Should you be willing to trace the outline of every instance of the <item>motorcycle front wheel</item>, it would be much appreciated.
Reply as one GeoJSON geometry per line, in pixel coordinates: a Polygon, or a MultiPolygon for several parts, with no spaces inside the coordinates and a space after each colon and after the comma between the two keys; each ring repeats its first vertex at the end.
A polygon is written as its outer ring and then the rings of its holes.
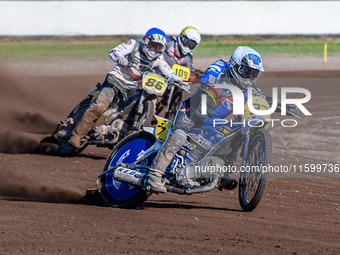
{"type": "MultiPolygon", "coordinates": [[[[100,185],[99,189],[104,200],[113,207],[126,208],[135,208],[145,201],[151,194],[150,192],[143,190],[139,187],[120,182],[114,179],[112,170],[100,177],[100,185]]],[[[156,139],[153,135],[145,131],[139,131],[141,132],[134,133],[128,136],[119,143],[116,146],[110,154],[104,167],[103,172],[107,171],[110,167],[118,165],[122,163],[131,163],[136,161],[140,154],[150,148],[155,143],[156,139]]],[[[148,157],[148,158],[139,163],[139,165],[143,165],[150,166],[154,157],[148,157]]]]}
{"type": "Polygon", "coordinates": [[[156,111],[155,109],[156,115],[172,120],[176,113],[179,106],[183,100],[184,96],[184,92],[180,89],[179,88],[175,88],[174,92],[171,98],[170,97],[170,89],[167,90],[160,101],[157,102],[156,107],[156,111]],[[169,109],[167,112],[166,109],[169,100],[170,100],[169,109]]]}
{"type": "MultiPolygon", "coordinates": [[[[67,125],[67,127],[63,128],[68,134],[71,138],[72,131],[75,127],[77,123],[78,123],[85,112],[89,107],[91,103],[91,98],[87,98],[84,100],[75,107],[69,115],[68,118],[72,118],[74,123],[74,124],[70,125],[72,124],[67,125]]],[[[88,145],[86,145],[79,149],[77,149],[67,142],[65,141],[59,141],[59,150],[62,155],[66,156],[70,156],[75,155],[83,151],[87,146],[88,145]]]]}
{"type": "Polygon", "coordinates": [[[139,119],[138,120],[136,128],[136,130],[141,130],[144,126],[147,127],[151,127],[152,125],[153,116],[154,116],[155,103],[152,99],[151,101],[148,101],[144,106],[143,112],[139,119]]]}
{"type": "Polygon", "coordinates": [[[268,172],[263,170],[262,166],[268,166],[271,161],[271,154],[272,146],[271,137],[269,133],[266,129],[258,129],[254,134],[251,139],[249,144],[250,144],[246,160],[246,165],[242,170],[240,175],[239,184],[239,202],[241,207],[244,211],[249,212],[255,209],[259,203],[263,195],[267,181],[268,177],[268,172]]]}
{"type": "Polygon", "coordinates": [[[165,118],[172,120],[174,117],[176,113],[179,106],[183,100],[184,96],[184,92],[181,89],[177,88],[176,88],[173,95],[171,99],[170,105],[170,109],[165,114],[165,118]]]}

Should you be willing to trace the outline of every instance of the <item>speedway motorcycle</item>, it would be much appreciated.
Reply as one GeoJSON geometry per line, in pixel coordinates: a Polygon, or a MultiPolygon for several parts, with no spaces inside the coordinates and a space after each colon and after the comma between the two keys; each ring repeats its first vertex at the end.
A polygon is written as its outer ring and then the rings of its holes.
{"type": "MultiPolygon", "coordinates": [[[[169,86],[162,97],[156,104],[156,115],[162,116],[168,119],[173,119],[174,116],[181,102],[184,101],[185,97],[184,91],[177,87],[169,86]]],[[[176,74],[179,77],[189,85],[190,84],[197,82],[204,73],[197,69],[191,71],[190,68],[176,64],[172,65],[172,69],[176,74]]],[[[187,90],[191,89],[188,86],[187,90]]]]}
{"type": "MultiPolygon", "coordinates": [[[[259,203],[264,192],[268,177],[268,172],[263,169],[271,163],[272,140],[268,130],[270,116],[261,116],[252,114],[246,103],[244,115],[235,117],[239,124],[224,123],[220,125],[212,125],[210,120],[206,120],[200,129],[194,128],[189,132],[187,142],[177,153],[167,168],[164,175],[167,191],[183,195],[188,195],[211,191],[216,188],[221,189],[232,189],[238,186],[239,204],[244,211],[253,211],[259,203]],[[230,180],[232,174],[238,175],[239,181],[233,180],[234,187],[225,187],[222,180],[230,180]],[[240,156],[239,168],[235,167],[239,154],[240,156]]],[[[135,207],[146,201],[152,192],[145,182],[150,168],[163,142],[171,132],[172,124],[170,120],[157,116],[158,123],[156,127],[134,133],[122,140],[114,149],[109,156],[102,172],[97,178],[97,192],[101,193],[102,198],[112,207],[135,207]]],[[[270,109],[268,102],[262,97],[254,96],[252,99],[258,110],[270,109]]]]}
{"type": "Polygon", "coordinates": [[[142,64],[131,63],[130,65],[140,68],[144,71],[141,89],[136,89],[126,100],[115,98],[108,108],[95,123],[82,142],[82,147],[77,149],[69,143],[71,137],[72,131],[90,105],[98,96],[102,88],[102,84],[98,82],[96,90],[89,94],[87,98],[80,102],[71,112],[65,120],[60,121],[55,130],[50,137],[44,138],[40,143],[53,143],[58,144],[58,148],[61,154],[66,156],[78,154],[82,151],[89,145],[95,145],[99,147],[107,147],[113,149],[114,145],[129,133],[142,129],[144,123],[150,123],[153,115],[154,107],[154,100],[163,95],[168,86],[177,86],[181,87],[178,82],[168,80],[154,70],[150,67],[142,64]]]}

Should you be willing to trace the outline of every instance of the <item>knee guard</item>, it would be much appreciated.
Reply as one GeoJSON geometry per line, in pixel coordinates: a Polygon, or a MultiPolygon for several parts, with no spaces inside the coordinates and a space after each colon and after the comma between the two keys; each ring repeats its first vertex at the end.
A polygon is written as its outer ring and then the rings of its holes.
{"type": "Polygon", "coordinates": [[[107,109],[109,105],[112,101],[115,95],[115,93],[113,89],[108,87],[104,87],[98,96],[98,98],[90,105],[89,110],[99,118],[103,112],[107,109]]]}

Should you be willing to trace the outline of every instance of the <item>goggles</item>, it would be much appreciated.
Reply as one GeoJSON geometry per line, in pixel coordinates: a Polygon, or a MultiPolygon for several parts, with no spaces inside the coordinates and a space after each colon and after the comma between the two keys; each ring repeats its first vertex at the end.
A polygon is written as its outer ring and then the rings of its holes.
{"type": "Polygon", "coordinates": [[[253,79],[259,76],[260,71],[256,69],[251,68],[247,66],[242,65],[238,67],[238,73],[244,78],[249,78],[253,79]]]}
{"type": "Polygon", "coordinates": [[[197,46],[197,42],[186,37],[187,36],[182,35],[182,39],[181,37],[182,42],[184,45],[184,46],[188,47],[192,50],[193,49],[197,46]]]}
{"type": "Polygon", "coordinates": [[[157,53],[161,53],[163,50],[164,49],[164,45],[161,44],[156,42],[150,41],[149,41],[147,45],[148,48],[156,52],[157,53]]]}

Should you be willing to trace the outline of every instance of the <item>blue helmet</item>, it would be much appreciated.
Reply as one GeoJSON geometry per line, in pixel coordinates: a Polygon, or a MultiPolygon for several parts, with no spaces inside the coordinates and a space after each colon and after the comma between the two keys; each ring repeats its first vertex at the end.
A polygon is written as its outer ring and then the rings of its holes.
{"type": "Polygon", "coordinates": [[[157,28],[150,28],[146,33],[142,40],[143,44],[142,49],[146,57],[151,60],[157,58],[159,55],[163,53],[167,42],[167,37],[165,33],[161,30],[157,28]]]}
{"type": "Polygon", "coordinates": [[[253,49],[247,46],[240,46],[235,50],[230,59],[230,65],[229,69],[233,77],[242,88],[245,89],[252,85],[255,82],[261,71],[264,71],[261,57],[259,53],[253,49]]]}

